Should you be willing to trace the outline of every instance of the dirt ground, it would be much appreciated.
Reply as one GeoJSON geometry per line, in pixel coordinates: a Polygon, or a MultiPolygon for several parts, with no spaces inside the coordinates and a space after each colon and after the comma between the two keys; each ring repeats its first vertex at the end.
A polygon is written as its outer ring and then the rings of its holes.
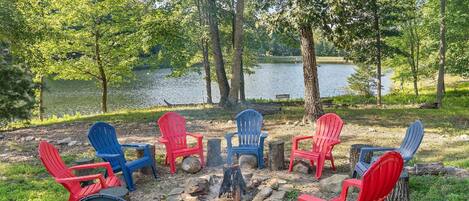
{"type": "MultiPolygon", "coordinates": [[[[92,123],[85,122],[72,123],[22,129],[0,133],[5,136],[0,141],[0,161],[6,163],[15,163],[22,162],[39,163],[37,156],[37,147],[39,140],[48,140],[54,142],[69,137],[79,143],[73,146],[63,145],[57,145],[62,155],[75,155],[89,157],[94,155],[94,150],[88,143],[87,132],[92,123]],[[35,139],[25,139],[32,135],[35,139]]],[[[348,174],[349,170],[348,155],[350,144],[367,144],[385,146],[398,147],[405,134],[405,127],[392,128],[376,126],[372,128],[362,125],[346,124],[342,130],[341,139],[342,143],[336,146],[333,151],[336,160],[337,172],[343,174],[348,174]]],[[[183,185],[185,180],[189,177],[199,177],[203,175],[221,175],[221,168],[206,168],[196,174],[189,174],[184,172],[178,167],[177,173],[171,177],[169,173],[169,167],[158,163],[158,169],[159,179],[155,180],[151,177],[136,174],[136,191],[131,193],[132,198],[136,200],[156,200],[163,199],[173,188],[183,185]]],[[[114,123],[120,143],[144,143],[155,144],[157,158],[163,158],[165,153],[163,145],[156,143],[156,139],[160,134],[159,129],[155,123],[114,123]]],[[[268,131],[268,136],[264,150],[267,152],[267,142],[275,140],[285,140],[285,157],[288,158],[291,147],[291,137],[299,135],[312,135],[314,125],[303,125],[297,122],[267,120],[264,124],[264,130],[268,131]]],[[[255,170],[252,174],[286,180],[289,188],[297,189],[301,192],[313,194],[325,198],[331,198],[334,194],[319,193],[318,183],[313,174],[305,175],[301,173],[289,173],[285,171],[279,171],[273,172],[265,169],[263,170],[255,170]]],[[[236,130],[235,122],[229,121],[188,120],[187,125],[189,132],[204,134],[204,141],[210,138],[222,138],[222,152],[226,155],[226,143],[223,136],[227,132],[236,130]]],[[[424,162],[433,161],[440,161],[446,156],[434,154],[436,150],[443,150],[453,139],[426,130],[423,142],[415,158],[416,161],[424,162]]],[[[335,173],[330,169],[330,165],[327,161],[322,178],[326,178],[335,173]]],[[[188,142],[195,143],[193,138],[188,142]]],[[[309,146],[304,143],[304,147],[309,146]]]]}

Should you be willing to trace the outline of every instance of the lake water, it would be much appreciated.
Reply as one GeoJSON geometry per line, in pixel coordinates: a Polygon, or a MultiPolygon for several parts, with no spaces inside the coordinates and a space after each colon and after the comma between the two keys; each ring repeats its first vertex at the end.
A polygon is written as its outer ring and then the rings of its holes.
{"type": "MultiPolygon", "coordinates": [[[[111,111],[124,108],[143,108],[158,105],[164,105],[163,99],[174,104],[203,103],[206,99],[205,82],[202,74],[195,72],[180,78],[167,78],[172,69],[155,69],[153,70],[140,70],[135,72],[135,79],[116,87],[112,87],[109,92],[108,107],[111,111]]],[[[276,94],[290,94],[291,98],[302,98],[304,94],[302,63],[297,64],[260,64],[255,69],[255,73],[245,75],[246,98],[253,98],[274,99],[276,94]]],[[[53,115],[73,114],[77,112],[84,114],[99,113],[101,92],[95,83],[91,81],[78,81],[48,80],[45,96],[46,115],[53,115]]],[[[347,79],[354,71],[354,65],[340,64],[322,64],[318,67],[320,91],[321,97],[342,95],[347,93],[347,79]]],[[[383,77],[384,94],[389,91],[391,83],[390,75],[383,77]]],[[[219,97],[218,87],[214,81],[211,88],[214,101],[218,103],[219,97]]]]}

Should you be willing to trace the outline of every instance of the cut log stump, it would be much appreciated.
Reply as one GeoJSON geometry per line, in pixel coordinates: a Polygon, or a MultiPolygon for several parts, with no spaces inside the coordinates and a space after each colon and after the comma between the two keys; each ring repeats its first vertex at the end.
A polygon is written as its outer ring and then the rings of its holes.
{"type": "Polygon", "coordinates": [[[284,158],[285,160],[284,153],[284,141],[272,141],[274,142],[269,142],[269,154],[268,165],[269,169],[275,171],[279,171],[284,169],[284,158]]]}
{"type": "Polygon", "coordinates": [[[408,201],[410,200],[409,193],[409,175],[407,171],[405,170],[404,170],[401,175],[398,181],[392,191],[388,196],[386,200],[387,201],[408,201]]]}
{"type": "MultiPolygon", "coordinates": [[[[147,166],[142,168],[138,171],[142,174],[147,175],[151,175],[153,174],[151,166],[147,166]]],[[[153,145],[149,145],[150,149],[150,153],[154,161],[155,162],[156,162],[155,157],[155,146],[153,145]]],[[[137,149],[137,158],[140,158],[144,156],[144,149],[137,149]]]]}
{"type": "MultiPolygon", "coordinates": [[[[83,176],[95,174],[94,169],[78,169],[80,170],[75,170],[75,175],[78,176],[83,176]]],[[[75,165],[81,165],[94,163],[96,161],[92,158],[81,158],[74,161],[75,165]]],[[[89,185],[93,183],[93,181],[85,181],[81,182],[81,184],[82,188],[84,186],[89,185]]]]}
{"type": "Polygon", "coordinates": [[[207,159],[206,166],[209,167],[214,167],[219,166],[223,164],[223,159],[221,155],[221,139],[215,138],[213,139],[208,139],[207,144],[207,159]]]}
{"type": "Polygon", "coordinates": [[[443,164],[444,163],[439,162],[438,163],[420,164],[415,164],[413,173],[416,175],[422,176],[423,175],[438,175],[445,174],[446,172],[446,170],[443,164]]]}
{"type": "MultiPolygon", "coordinates": [[[[361,149],[361,148],[366,147],[373,147],[372,145],[362,144],[352,144],[350,150],[349,155],[350,173],[351,178],[352,176],[357,162],[358,162],[361,149]]],[[[372,153],[370,151],[365,158],[365,162],[371,162],[372,153]]]]}

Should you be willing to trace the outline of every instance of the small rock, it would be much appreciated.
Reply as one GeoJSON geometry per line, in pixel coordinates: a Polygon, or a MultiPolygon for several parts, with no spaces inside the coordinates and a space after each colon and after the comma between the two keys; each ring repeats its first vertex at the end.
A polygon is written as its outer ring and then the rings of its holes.
{"type": "Polygon", "coordinates": [[[184,188],[175,188],[171,190],[168,195],[169,196],[175,195],[179,195],[183,193],[184,192],[184,188]]]}
{"type": "Polygon", "coordinates": [[[227,123],[229,124],[233,124],[233,121],[232,120],[228,120],[227,123]]]}
{"type": "Polygon", "coordinates": [[[300,123],[300,121],[296,121],[292,124],[295,126],[298,126],[300,123]]]}
{"type": "Polygon", "coordinates": [[[274,191],[271,196],[267,199],[265,200],[270,201],[275,201],[284,200],[284,199],[286,195],[286,191],[274,191]]]}
{"type": "Polygon", "coordinates": [[[242,169],[256,169],[257,167],[257,157],[254,155],[241,155],[239,159],[239,164],[242,169]]]}
{"type": "Polygon", "coordinates": [[[66,145],[71,146],[77,145],[78,142],[76,141],[71,141],[66,145]]]}
{"type": "Polygon", "coordinates": [[[254,178],[250,180],[247,184],[247,188],[250,189],[254,189],[258,187],[262,182],[261,180],[254,178]]]}
{"type": "Polygon", "coordinates": [[[201,169],[201,165],[200,160],[196,157],[191,156],[184,158],[184,159],[181,165],[181,168],[185,171],[189,173],[194,173],[192,174],[199,172],[201,169]]]}
{"type": "Polygon", "coordinates": [[[31,141],[35,139],[33,136],[27,136],[25,139],[25,141],[31,141]]]}
{"type": "Polygon", "coordinates": [[[180,196],[182,195],[174,195],[167,197],[167,199],[165,200],[170,201],[183,201],[182,197],[180,196]]]}
{"type": "Polygon", "coordinates": [[[181,195],[182,200],[187,201],[196,201],[199,199],[195,196],[193,196],[189,194],[185,193],[181,195]]]}
{"type": "Polygon", "coordinates": [[[272,194],[273,190],[269,187],[265,187],[261,189],[256,195],[253,200],[254,201],[262,201],[269,197],[272,194]]]}
{"type": "Polygon", "coordinates": [[[332,192],[337,193],[341,192],[342,184],[343,181],[348,178],[348,175],[334,174],[333,176],[323,179],[320,180],[319,185],[321,191],[324,192],[332,192]]]}
{"type": "Polygon", "coordinates": [[[25,141],[25,137],[22,137],[18,140],[22,142],[25,141]]]}
{"type": "Polygon", "coordinates": [[[294,188],[292,184],[283,184],[285,185],[281,185],[279,188],[279,191],[286,191],[286,192],[290,191],[294,188]]]}
{"type": "Polygon", "coordinates": [[[277,179],[276,178],[272,178],[274,179],[269,180],[268,185],[269,186],[274,190],[278,190],[279,186],[279,183],[277,179]]]}
{"type": "Polygon", "coordinates": [[[303,161],[299,161],[298,163],[294,165],[293,170],[293,171],[306,174],[312,173],[310,172],[312,171],[310,167],[307,163],[303,161]]]}
{"type": "Polygon", "coordinates": [[[189,178],[186,182],[184,192],[189,194],[193,196],[198,195],[205,194],[208,192],[209,188],[209,183],[206,179],[198,178],[189,178]]]}
{"type": "Polygon", "coordinates": [[[192,125],[192,123],[193,122],[189,121],[185,123],[188,125],[192,125]]]}
{"type": "Polygon", "coordinates": [[[243,173],[243,176],[244,180],[249,180],[253,177],[253,173],[251,172],[249,173],[243,173]]]}
{"type": "Polygon", "coordinates": [[[5,139],[5,135],[1,134],[0,135],[0,140],[1,140],[5,139]]]}
{"type": "Polygon", "coordinates": [[[371,132],[376,132],[378,131],[374,128],[369,128],[368,131],[371,132]]]}
{"type": "Polygon", "coordinates": [[[203,179],[204,179],[208,181],[209,185],[213,185],[215,181],[214,178],[214,176],[210,175],[205,175],[198,178],[203,179]]]}
{"type": "Polygon", "coordinates": [[[68,144],[72,141],[71,137],[68,137],[61,140],[59,140],[58,139],[57,144],[61,145],[68,144]]]}
{"type": "Polygon", "coordinates": [[[469,136],[465,134],[463,135],[461,135],[455,138],[455,141],[465,142],[469,142],[469,136]]]}
{"type": "Polygon", "coordinates": [[[286,125],[290,125],[291,123],[292,122],[288,121],[284,124],[286,125]]]}

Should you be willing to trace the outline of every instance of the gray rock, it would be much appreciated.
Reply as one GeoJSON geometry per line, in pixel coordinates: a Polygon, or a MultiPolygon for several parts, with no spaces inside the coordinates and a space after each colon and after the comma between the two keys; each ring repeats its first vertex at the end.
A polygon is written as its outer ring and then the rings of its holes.
{"type": "Polygon", "coordinates": [[[71,141],[66,145],[71,146],[73,146],[78,144],[78,142],[76,141],[71,141]]]}
{"type": "Polygon", "coordinates": [[[193,196],[189,194],[185,193],[181,195],[181,198],[185,201],[196,201],[199,199],[195,196],[193,196]]]}
{"type": "Polygon", "coordinates": [[[182,197],[179,195],[171,195],[173,196],[168,196],[166,200],[167,201],[183,201],[182,197]]]}
{"type": "Polygon", "coordinates": [[[233,124],[233,121],[232,120],[228,120],[227,123],[229,124],[233,124]]]}
{"type": "Polygon", "coordinates": [[[333,176],[326,178],[320,180],[319,185],[321,191],[324,192],[332,192],[337,193],[341,192],[342,184],[343,181],[348,178],[348,175],[336,174],[333,175],[333,176]]]}
{"type": "Polygon", "coordinates": [[[270,201],[277,201],[282,200],[284,199],[286,195],[286,191],[274,191],[271,196],[267,199],[265,200],[270,201]]]}
{"type": "Polygon", "coordinates": [[[269,187],[265,187],[261,189],[256,195],[253,200],[254,201],[262,201],[269,197],[272,194],[273,190],[269,187]]]}
{"type": "Polygon", "coordinates": [[[184,159],[181,165],[181,168],[185,171],[189,173],[194,173],[192,174],[199,172],[201,169],[201,165],[200,160],[196,157],[191,156],[184,158],[184,159]]]}
{"type": "Polygon", "coordinates": [[[185,185],[184,192],[193,196],[198,195],[205,194],[208,192],[209,188],[209,183],[206,179],[198,178],[190,178],[186,181],[185,185]]]}
{"type": "Polygon", "coordinates": [[[27,136],[26,138],[25,136],[25,141],[31,141],[35,139],[33,136],[27,136]]]}
{"type": "Polygon", "coordinates": [[[71,137],[68,137],[61,140],[59,140],[58,139],[57,144],[62,145],[68,144],[72,141],[71,137]]]}
{"type": "Polygon", "coordinates": [[[310,169],[310,165],[303,161],[300,161],[294,165],[293,170],[293,171],[301,173],[308,174],[312,172],[311,167],[310,169]]]}
{"type": "Polygon", "coordinates": [[[0,140],[1,140],[5,139],[5,135],[1,134],[0,135],[0,140]]]}
{"type": "Polygon", "coordinates": [[[253,169],[257,168],[257,157],[254,155],[241,155],[239,159],[239,164],[242,169],[253,169]]]}
{"type": "Polygon", "coordinates": [[[169,196],[175,195],[179,195],[183,193],[184,192],[184,188],[175,188],[171,190],[168,195],[169,196]]]}

